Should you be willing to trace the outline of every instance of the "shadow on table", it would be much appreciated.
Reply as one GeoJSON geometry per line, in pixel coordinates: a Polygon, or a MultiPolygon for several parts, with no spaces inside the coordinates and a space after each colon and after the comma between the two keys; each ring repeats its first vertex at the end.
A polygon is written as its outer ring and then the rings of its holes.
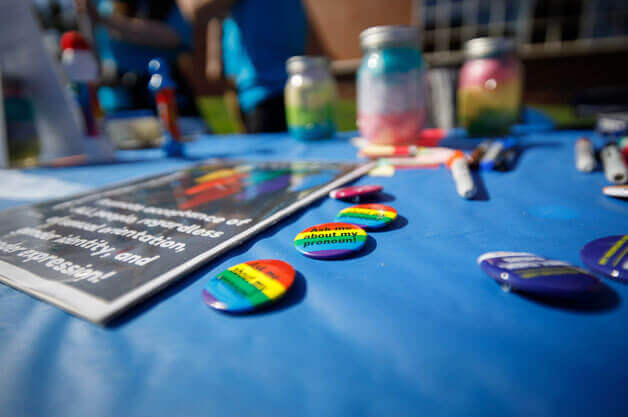
{"type": "MultiPolygon", "coordinates": [[[[228,259],[242,254],[248,251],[254,244],[263,239],[271,237],[283,228],[299,220],[300,217],[306,213],[307,209],[319,207],[325,199],[320,199],[309,206],[296,212],[236,247],[218,256],[196,270],[187,274],[181,279],[132,308],[106,324],[106,327],[111,328],[119,327],[124,325],[139,315],[155,307],[172,296],[177,294],[199,279],[206,277],[213,266],[221,263],[228,259]]],[[[268,307],[268,312],[272,312],[287,308],[302,301],[306,293],[306,287],[305,280],[298,272],[294,284],[296,287],[286,294],[287,300],[281,301],[275,306],[268,307]]]]}
{"type": "Polygon", "coordinates": [[[593,313],[610,311],[616,309],[622,301],[616,291],[603,282],[598,292],[590,297],[579,299],[569,300],[535,296],[519,293],[518,295],[533,302],[549,307],[580,313],[593,313]]]}
{"type": "MultiPolygon", "coordinates": [[[[353,201],[348,199],[347,202],[358,204],[382,203],[395,201],[396,198],[392,195],[388,193],[384,192],[380,192],[375,194],[361,196],[353,201]]],[[[349,185],[344,185],[347,186],[349,185]]]]}
{"type": "Polygon", "coordinates": [[[406,217],[401,215],[398,215],[396,219],[389,225],[383,228],[377,229],[368,230],[368,233],[381,233],[386,234],[384,233],[388,232],[400,229],[404,227],[409,223],[406,217]]]}
{"type": "Polygon", "coordinates": [[[517,151],[514,158],[506,169],[501,172],[510,172],[515,170],[528,151],[534,149],[550,149],[559,148],[565,145],[560,142],[555,141],[553,142],[549,142],[527,143],[524,142],[517,145],[517,151]]]}
{"type": "Polygon", "coordinates": [[[487,190],[482,177],[480,171],[476,170],[471,173],[474,183],[476,187],[476,193],[471,201],[490,201],[490,196],[487,190]]]}

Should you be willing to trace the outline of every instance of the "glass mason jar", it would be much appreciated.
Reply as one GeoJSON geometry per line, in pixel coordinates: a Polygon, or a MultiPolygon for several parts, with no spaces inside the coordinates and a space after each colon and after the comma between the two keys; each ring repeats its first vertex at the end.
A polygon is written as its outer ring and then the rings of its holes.
{"type": "Polygon", "coordinates": [[[466,60],[460,71],[457,97],[458,115],[458,121],[460,125],[466,128],[470,136],[496,136],[508,134],[511,126],[517,122],[521,109],[522,81],[522,72],[521,65],[515,53],[515,45],[513,41],[502,38],[477,38],[469,41],[465,44],[465,54],[466,60]]]}
{"type": "Polygon", "coordinates": [[[17,167],[27,167],[35,165],[37,163],[40,150],[40,144],[36,126],[34,105],[31,96],[27,90],[25,84],[22,79],[8,75],[4,75],[0,81],[3,91],[0,95],[0,100],[3,100],[0,110],[4,107],[4,115],[5,120],[8,156],[10,166],[17,167]]]}
{"type": "Polygon", "coordinates": [[[417,141],[425,120],[425,68],[419,46],[419,32],[416,27],[399,25],[400,26],[378,26],[367,29],[360,34],[361,46],[364,52],[361,64],[357,74],[357,122],[360,133],[371,143],[384,144],[403,144],[417,141]]]}
{"type": "Polygon", "coordinates": [[[329,62],[325,57],[305,56],[295,56],[288,59],[286,65],[289,76],[285,88],[286,119],[289,132],[294,137],[301,140],[311,140],[327,138],[334,136],[336,129],[336,124],[334,112],[337,93],[336,83],[330,72],[329,62]]]}

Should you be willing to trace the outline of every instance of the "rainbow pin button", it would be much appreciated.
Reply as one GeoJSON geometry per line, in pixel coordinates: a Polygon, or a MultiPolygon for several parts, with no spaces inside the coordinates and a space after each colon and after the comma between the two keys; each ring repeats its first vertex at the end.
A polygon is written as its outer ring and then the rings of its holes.
{"type": "Polygon", "coordinates": [[[348,199],[358,199],[364,196],[370,196],[381,191],[384,188],[380,185],[362,185],[360,186],[351,186],[333,190],[328,194],[331,198],[343,200],[348,199]]]}
{"type": "Polygon", "coordinates": [[[396,219],[397,213],[395,209],[389,206],[380,204],[360,204],[341,210],[336,217],[336,221],[354,224],[366,229],[377,229],[385,227],[396,219]]]}
{"type": "Polygon", "coordinates": [[[205,302],[214,309],[236,313],[250,312],[261,308],[281,298],[293,284],[295,277],[295,269],[287,263],[279,260],[256,260],[233,266],[213,277],[202,291],[202,295],[205,302]]]}
{"type": "Polygon", "coordinates": [[[348,256],[358,251],[364,247],[367,239],[367,233],[361,228],[353,224],[335,222],[337,223],[325,223],[310,227],[297,234],[294,240],[294,247],[303,254],[309,257],[320,259],[340,258],[348,256]]]}

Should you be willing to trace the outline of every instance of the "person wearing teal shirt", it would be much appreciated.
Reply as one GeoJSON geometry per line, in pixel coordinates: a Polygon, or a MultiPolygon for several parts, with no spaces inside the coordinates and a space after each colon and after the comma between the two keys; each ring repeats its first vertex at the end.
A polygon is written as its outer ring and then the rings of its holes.
{"type": "Polygon", "coordinates": [[[248,132],[270,132],[286,130],[285,111],[283,99],[283,90],[287,77],[285,63],[288,57],[305,54],[307,27],[305,10],[300,0],[180,0],[179,4],[184,14],[194,22],[206,24],[213,17],[225,17],[222,27],[222,57],[225,75],[233,79],[237,87],[239,103],[245,125],[248,132]]]}

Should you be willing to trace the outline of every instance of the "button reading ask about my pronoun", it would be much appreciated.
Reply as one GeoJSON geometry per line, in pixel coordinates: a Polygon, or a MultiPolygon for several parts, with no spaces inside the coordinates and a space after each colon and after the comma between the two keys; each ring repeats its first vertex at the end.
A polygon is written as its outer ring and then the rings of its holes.
{"type": "Polygon", "coordinates": [[[336,217],[336,221],[355,224],[365,229],[379,229],[388,225],[396,219],[397,213],[395,209],[389,206],[380,204],[359,204],[341,210],[336,217]]]}
{"type": "Polygon", "coordinates": [[[279,260],[269,259],[267,260],[256,260],[243,263],[233,266],[211,278],[202,292],[203,300],[214,309],[236,313],[242,313],[256,310],[275,302],[284,296],[295,280],[295,269],[287,263],[279,260]]]}
{"type": "Polygon", "coordinates": [[[310,227],[297,234],[294,240],[294,245],[296,249],[306,256],[319,259],[341,258],[349,256],[355,253],[363,248],[367,239],[367,234],[361,227],[348,223],[325,223],[310,227]]]}

